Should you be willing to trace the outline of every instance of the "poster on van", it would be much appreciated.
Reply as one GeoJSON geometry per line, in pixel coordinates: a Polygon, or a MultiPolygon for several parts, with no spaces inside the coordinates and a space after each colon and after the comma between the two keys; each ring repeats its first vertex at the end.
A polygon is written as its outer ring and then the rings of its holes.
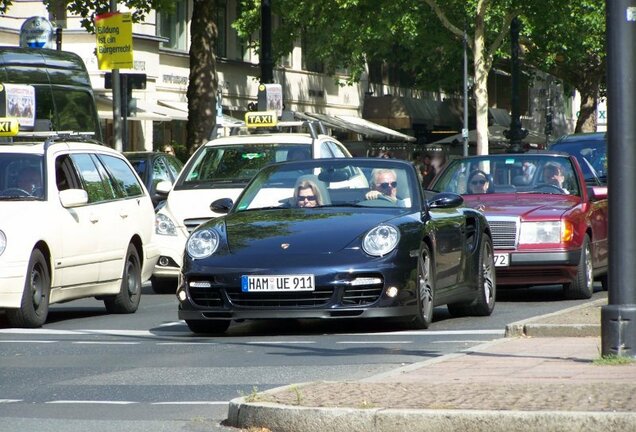
{"type": "Polygon", "coordinates": [[[0,112],[3,116],[17,119],[21,129],[26,128],[33,128],[35,123],[35,86],[19,84],[0,84],[0,108],[4,108],[4,112],[0,112]]]}

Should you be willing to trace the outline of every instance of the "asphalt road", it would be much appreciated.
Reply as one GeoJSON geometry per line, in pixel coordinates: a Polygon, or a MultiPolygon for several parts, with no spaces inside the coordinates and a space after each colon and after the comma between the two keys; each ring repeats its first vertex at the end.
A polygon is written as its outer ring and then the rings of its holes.
{"type": "Polygon", "coordinates": [[[402,323],[344,321],[331,322],[294,320],[240,323],[232,326],[224,337],[195,337],[176,316],[176,299],[171,295],[154,295],[146,288],[139,311],[132,315],[107,315],[100,301],[85,300],[52,306],[49,321],[42,329],[26,330],[8,328],[0,314],[0,420],[3,431],[31,431],[46,432],[75,430],[98,431],[236,431],[221,424],[227,414],[227,402],[236,397],[292,383],[320,380],[360,379],[425,359],[458,351],[503,336],[505,324],[573,306],[581,301],[563,301],[557,287],[500,291],[495,313],[490,317],[452,319],[443,307],[436,309],[435,321],[428,331],[412,331],[402,323]]]}

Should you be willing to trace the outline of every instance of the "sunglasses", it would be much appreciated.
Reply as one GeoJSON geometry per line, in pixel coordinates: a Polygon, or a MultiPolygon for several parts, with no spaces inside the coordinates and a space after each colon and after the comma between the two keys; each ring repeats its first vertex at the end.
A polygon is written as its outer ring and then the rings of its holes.
{"type": "Polygon", "coordinates": [[[378,184],[377,185],[378,188],[388,189],[389,187],[394,188],[398,187],[397,186],[397,181],[392,181],[394,182],[385,182],[378,184]]]}
{"type": "Polygon", "coordinates": [[[486,181],[487,180],[473,180],[475,181],[471,181],[471,185],[483,185],[481,186],[485,185],[486,181]]]}
{"type": "Polygon", "coordinates": [[[297,198],[299,202],[302,202],[306,200],[311,201],[316,201],[316,196],[314,195],[307,195],[305,196],[298,196],[298,198],[297,198]]]}

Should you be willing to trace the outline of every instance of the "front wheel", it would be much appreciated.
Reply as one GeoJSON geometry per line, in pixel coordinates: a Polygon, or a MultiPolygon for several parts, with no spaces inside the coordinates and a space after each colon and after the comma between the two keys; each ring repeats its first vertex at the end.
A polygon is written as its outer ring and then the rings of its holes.
{"type": "Polygon", "coordinates": [[[477,288],[476,291],[476,298],[470,304],[450,304],[447,306],[450,313],[454,316],[487,316],[491,315],[494,309],[496,300],[496,276],[494,262],[494,256],[492,240],[488,235],[484,234],[481,242],[478,259],[478,265],[476,281],[477,288]]]}
{"type": "Polygon", "coordinates": [[[120,291],[117,295],[104,298],[104,302],[106,309],[109,313],[122,314],[134,313],[137,309],[140,302],[141,292],[141,266],[138,253],[134,245],[130,244],[128,248],[121,282],[120,291]]]}
{"type": "Polygon", "coordinates": [[[49,308],[49,300],[51,284],[49,270],[46,260],[40,250],[36,249],[32,251],[27,270],[27,276],[24,287],[21,304],[19,309],[7,309],[6,314],[10,327],[36,328],[41,327],[46,321],[49,308]]]}
{"type": "Polygon", "coordinates": [[[417,303],[418,309],[413,321],[413,327],[417,329],[427,329],[432,324],[434,305],[435,283],[433,271],[432,258],[429,247],[426,243],[422,243],[420,249],[417,265],[417,303]]]}
{"type": "Polygon", "coordinates": [[[592,297],[593,291],[593,267],[589,236],[585,235],[581,249],[580,259],[577,268],[577,273],[574,279],[568,284],[564,285],[564,294],[567,299],[588,299],[592,297]]]}

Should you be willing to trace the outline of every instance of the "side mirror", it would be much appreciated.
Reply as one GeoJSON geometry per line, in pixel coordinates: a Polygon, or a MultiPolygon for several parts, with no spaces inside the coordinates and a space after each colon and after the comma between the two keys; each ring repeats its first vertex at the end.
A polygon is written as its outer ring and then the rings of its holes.
{"type": "Polygon", "coordinates": [[[210,207],[213,212],[223,214],[227,214],[231,209],[234,203],[233,203],[232,199],[228,198],[223,198],[213,201],[210,207]]]}
{"type": "Polygon", "coordinates": [[[600,200],[607,199],[608,197],[608,190],[607,186],[593,186],[588,188],[588,192],[592,200],[600,200]]]}
{"type": "Polygon", "coordinates": [[[173,186],[172,182],[165,180],[158,182],[155,188],[156,193],[159,195],[164,197],[168,195],[173,186]]]}
{"type": "Polygon", "coordinates": [[[59,192],[59,197],[61,204],[64,208],[70,208],[77,207],[88,204],[88,195],[86,191],[82,189],[67,189],[59,192]]]}
{"type": "Polygon", "coordinates": [[[435,195],[429,200],[427,202],[429,209],[443,209],[457,207],[462,205],[464,201],[462,196],[454,193],[447,192],[443,192],[435,195]]]}

